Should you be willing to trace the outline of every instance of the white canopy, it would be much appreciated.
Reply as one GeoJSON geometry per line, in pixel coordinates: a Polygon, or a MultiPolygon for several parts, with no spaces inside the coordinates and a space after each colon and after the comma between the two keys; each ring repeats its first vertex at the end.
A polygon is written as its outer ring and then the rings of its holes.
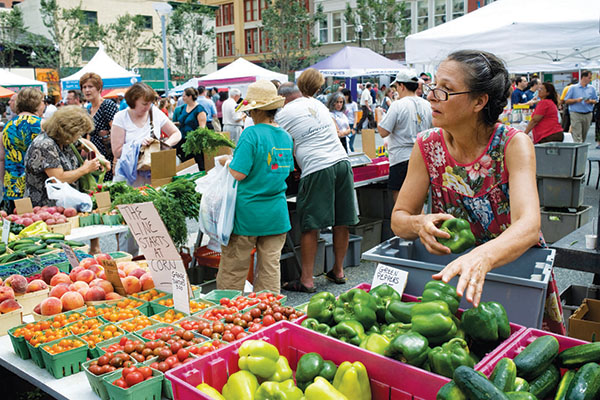
{"type": "Polygon", "coordinates": [[[169,94],[179,94],[189,87],[197,87],[199,84],[207,87],[238,87],[244,92],[246,87],[251,83],[261,79],[271,80],[275,79],[281,82],[288,82],[287,75],[271,71],[261,67],[243,58],[238,58],[233,62],[226,66],[212,73],[200,78],[193,78],[171,90],[169,94]]]}
{"type": "Polygon", "coordinates": [[[600,0],[498,0],[475,11],[436,27],[407,37],[406,42],[406,62],[412,64],[437,64],[453,51],[461,49],[475,49],[488,51],[502,58],[511,72],[524,71],[525,67],[533,71],[571,70],[595,66],[600,60],[600,36],[599,32],[600,0]]]}
{"type": "Polygon", "coordinates": [[[122,67],[106,54],[102,45],[94,56],[84,67],[74,74],[61,79],[61,87],[63,91],[74,89],[80,89],[79,84],[79,80],[84,73],[93,72],[99,75],[102,79],[104,89],[128,87],[141,80],[141,77],[137,74],[129,71],[122,67]]]}
{"type": "Polygon", "coordinates": [[[24,87],[36,87],[40,88],[43,92],[47,94],[47,83],[45,82],[27,78],[16,74],[4,69],[0,69],[0,85],[6,88],[15,92],[24,87]]]}

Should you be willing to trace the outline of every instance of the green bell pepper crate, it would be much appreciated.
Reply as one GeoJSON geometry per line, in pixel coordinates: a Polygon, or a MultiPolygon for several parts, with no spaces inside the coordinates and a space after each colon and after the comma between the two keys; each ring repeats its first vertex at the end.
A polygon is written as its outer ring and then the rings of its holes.
{"type": "Polygon", "coordinates": [[[455,218],[444,221],[439,229],[446,232],[450,235],[449,239],[437,237],[437,241],[450,249],[452,253],[456,254],[461,253],[474,246],[476,242],[475,236],[472,232],[468,221],[460,218],[455,218]]]}
{"type": "Polygon", "coordinates": [[[312,296],[308,304],[306,313],[308,318],[313,318],[322,323],[329,324],[333,323],[334,320],[333,315],[334,310],[336,307],[336,298],[332,293],[328,292],[321,292],[312,296]]]}

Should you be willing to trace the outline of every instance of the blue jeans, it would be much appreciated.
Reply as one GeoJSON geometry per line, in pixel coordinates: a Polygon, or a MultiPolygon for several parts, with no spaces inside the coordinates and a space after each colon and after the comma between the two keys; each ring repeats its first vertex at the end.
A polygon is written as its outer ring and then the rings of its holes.
{"type": "Polygon", "coordinates": [[[354,141],[356,137],[356,133],[354,131],[354,124],[349,124],[350,127],[352,131],[347,137],[348,137],[348,145],[351,152],[354,152],[354,141]]]}

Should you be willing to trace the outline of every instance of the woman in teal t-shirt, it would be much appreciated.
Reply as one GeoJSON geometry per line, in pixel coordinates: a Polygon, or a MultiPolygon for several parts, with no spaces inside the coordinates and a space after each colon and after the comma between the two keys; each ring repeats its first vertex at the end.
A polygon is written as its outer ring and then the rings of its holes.
{"type": "Polygon", "coordinates": [[[277,90],[271,82],[264,80],[259,80],[248,87],[247,95],[241,106],[240,111],[248,111],[255,124],[242,132],[229,167],[230,172],[238,182],[236,205],[233,231],[227,246],[223,246],[217,278],[217,289],[243,290],[250,263],[252,249],[256,246],[257,274],[254,283],[254,291],[269,290],[280,293],[280,257],[287,231],[291,229],[285,194],[287,187],[285,180],[293,169],[293,143],[289,134],[274,123],[275,112],[284,104],[284,98],[277,95],[277,90]]]}

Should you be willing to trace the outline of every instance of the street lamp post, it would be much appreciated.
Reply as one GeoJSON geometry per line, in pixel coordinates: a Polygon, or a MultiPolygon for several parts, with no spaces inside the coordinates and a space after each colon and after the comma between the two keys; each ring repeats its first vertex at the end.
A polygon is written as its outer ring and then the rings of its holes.
{"type": "Polygon", "coordinates": [[[153,7],[160,17],[161,21],[162,39],[163,66],[165,94],[166,96],[169,90],[168,81],[167,50],[166,37],[166,17],[171,14],[172,10],[172,6],[167,3],[153,3],[153,7]]]}
{"type": "Polygon", "coordinates": [[[383,51],[383,56],[385,56],[385,47],[387,43],[387,41],[385,37],[383,37],[381,43],[382,41],[383,51]]]}
{"type": "Polygon", "coordinates": [[[361,24],[360,24],[356,26],[356,31],[358,35],[359,39],[359,47],[362,47],[362,34],[363,28],[361,24]]]}

